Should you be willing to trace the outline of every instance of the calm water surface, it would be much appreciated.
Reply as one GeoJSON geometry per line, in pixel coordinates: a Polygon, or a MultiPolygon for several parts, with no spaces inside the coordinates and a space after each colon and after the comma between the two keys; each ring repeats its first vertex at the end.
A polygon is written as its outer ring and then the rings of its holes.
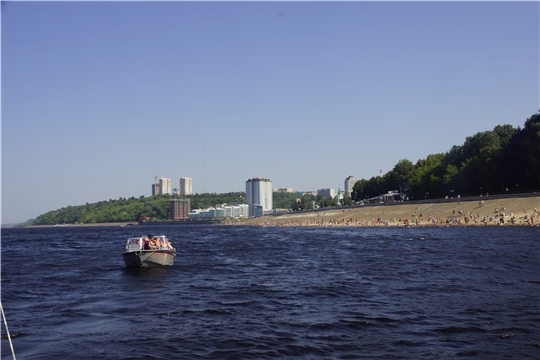
{"type": "MultiPolygon", "coordinates": [[[[143,226],[128,228],[82,228],[2,229],[1,268],[2,301],[18,359],[264,359],[272,358],[339,359],[438,359],[461,357],[508,359],[540,359],[540,232],[538,228],[336,228],[330,229],[199,226],[143,226]],[[177,250],[176,264],[172,267],[135,270],[125,269],[121,255],[126,237],[147,234],[168,235],[177,250]]],[[[10,349],[2,326],[2,359],[10,359],[10,349]]]]}

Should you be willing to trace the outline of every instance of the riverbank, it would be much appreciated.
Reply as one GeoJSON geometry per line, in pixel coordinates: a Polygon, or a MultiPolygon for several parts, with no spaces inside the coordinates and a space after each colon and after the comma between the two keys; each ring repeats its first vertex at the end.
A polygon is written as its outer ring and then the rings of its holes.
{"type": "MultiPolygon", "coordinates": [[[[367,205],[354,208],[338,208],[320,209],[316,211],[286,213],[282,215],[261,217],[243,220],[226,220],[221,224],[230,225],[278,226],[421,226],[448,226],[452,225],[471,226],[540,226],[540,196],[529,196],[527,197],[495,197],[491,198],[485,197],[472,200],[462,200],[454,199],[446,201],[436,200],[432,202],[417,202],[390,204],[367,205]]],[[[43,225],[28,226],[27,228],[77,227],[116,227],[137,226],[138,222],[116,222],[114,223],[75,224],[43,225]]],[[[170,224],[169,223],[148,223],[145,225],[164,224],[170,224]]]]}
{"type": "Polygon", "coordinates": [[[268,216],[227,223],[231,225],[278,226],[316,226],[321,227],[344,226],[453,226],[539,226],[540,220],[540,196],[533,197],[494,199],[484,198],[466,201],[455,199],[445,202],[406,203],[369,205],[356,208],[334,208],[309,212],[289,213],[277,216],[268,216]]]}

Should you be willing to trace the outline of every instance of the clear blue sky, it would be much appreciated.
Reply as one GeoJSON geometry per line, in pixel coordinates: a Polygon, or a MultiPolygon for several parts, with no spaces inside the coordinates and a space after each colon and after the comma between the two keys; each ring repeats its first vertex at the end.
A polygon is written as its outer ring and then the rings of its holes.
{"type": "Polygon", "coordinates": [[[2,223],[22,222],[54,209],[122,197],[149,196],[155,175],[170,178],[175,186],[181,177],[192,177],[194,193],[244,191],[247,178],[264,177],[271,179],[274,187],[291,187],[295,190],[338,189],[349,175],[367,179],[388,171],[401,159],[415,161],[464,143],[466,137],[504,123],[519,126],[539,109],[539,2],[515,2],[225,2],[2,2],[2,223]]]}

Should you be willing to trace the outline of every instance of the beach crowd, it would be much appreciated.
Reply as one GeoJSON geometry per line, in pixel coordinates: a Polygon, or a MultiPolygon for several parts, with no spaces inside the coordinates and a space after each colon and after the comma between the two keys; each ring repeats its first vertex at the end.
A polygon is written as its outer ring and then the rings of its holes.
{"type": "MultiPolygon", "coordinates": [[[[295,226],[308,227],[341,227],[345,226],[358,227],[386,227],[390,226],[405,227],[416,227],[429,226],[438,227],[461,226],[501,226],[505,225],[526,226],[540,226],[540,214],[536,207],[528,214],[526,208],[523,209],[524,214],[520,215],[505,212],[505,207],[502,203],[500,207],[495,208],[492,215],[482,215],[478,212],[475,214],[469,211],[453,210],[451,216],[437,217],[430,215],[426,216],[419,212],[414,211],[408,217],[396,218],[371,217],[363,219],[357,216],[343,216],[339,217],[333,216],[324,216],[328,213],[315,212],[310,215],[303,214],[304,219],[300,219],[294,215],[283,215],[274,217],[268,216],[260,221],[241,221],[224,223],[227,225],[249,225],[263,227],[291,227],[295,226]]],[[[483,207],[483,202],[478,207],[483,207]]]]}

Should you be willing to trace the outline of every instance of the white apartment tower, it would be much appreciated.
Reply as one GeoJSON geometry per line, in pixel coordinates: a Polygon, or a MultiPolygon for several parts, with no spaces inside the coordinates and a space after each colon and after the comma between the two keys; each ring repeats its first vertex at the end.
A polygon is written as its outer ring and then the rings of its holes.
{"type": "Polygon", "coordinates": [[[344,185],[345,195],[350,196],[351,196],[353,189],[353,188],[355,184],[358,180],[356,177],[352,176],[348,176],[345,180],[344,185]]]}
{"type": "Polygon", "coordinates": [[[246,181],[246,202],[249,207],[249,216],[251,217],[255,216],[255,205],[262,206],[263,211],[271,211],[273,208],[272,198],[273,194],[272,187],[272,183],[269,179],[259,178],[254,178],[246,181]]]}
{"type": "Polygon", "coordinates": [[[180,195],[191,195],[193,194],[192,187],[192,178],[189,178],[184,177],[180,178],[180,195]]]}
{"type": "Polygon", "coordinates": [[[159,188],[160,194],[167,194],[172,195],[171,184],[171,180],[167,178],[160,178],[159,181],[159,188]]]}

